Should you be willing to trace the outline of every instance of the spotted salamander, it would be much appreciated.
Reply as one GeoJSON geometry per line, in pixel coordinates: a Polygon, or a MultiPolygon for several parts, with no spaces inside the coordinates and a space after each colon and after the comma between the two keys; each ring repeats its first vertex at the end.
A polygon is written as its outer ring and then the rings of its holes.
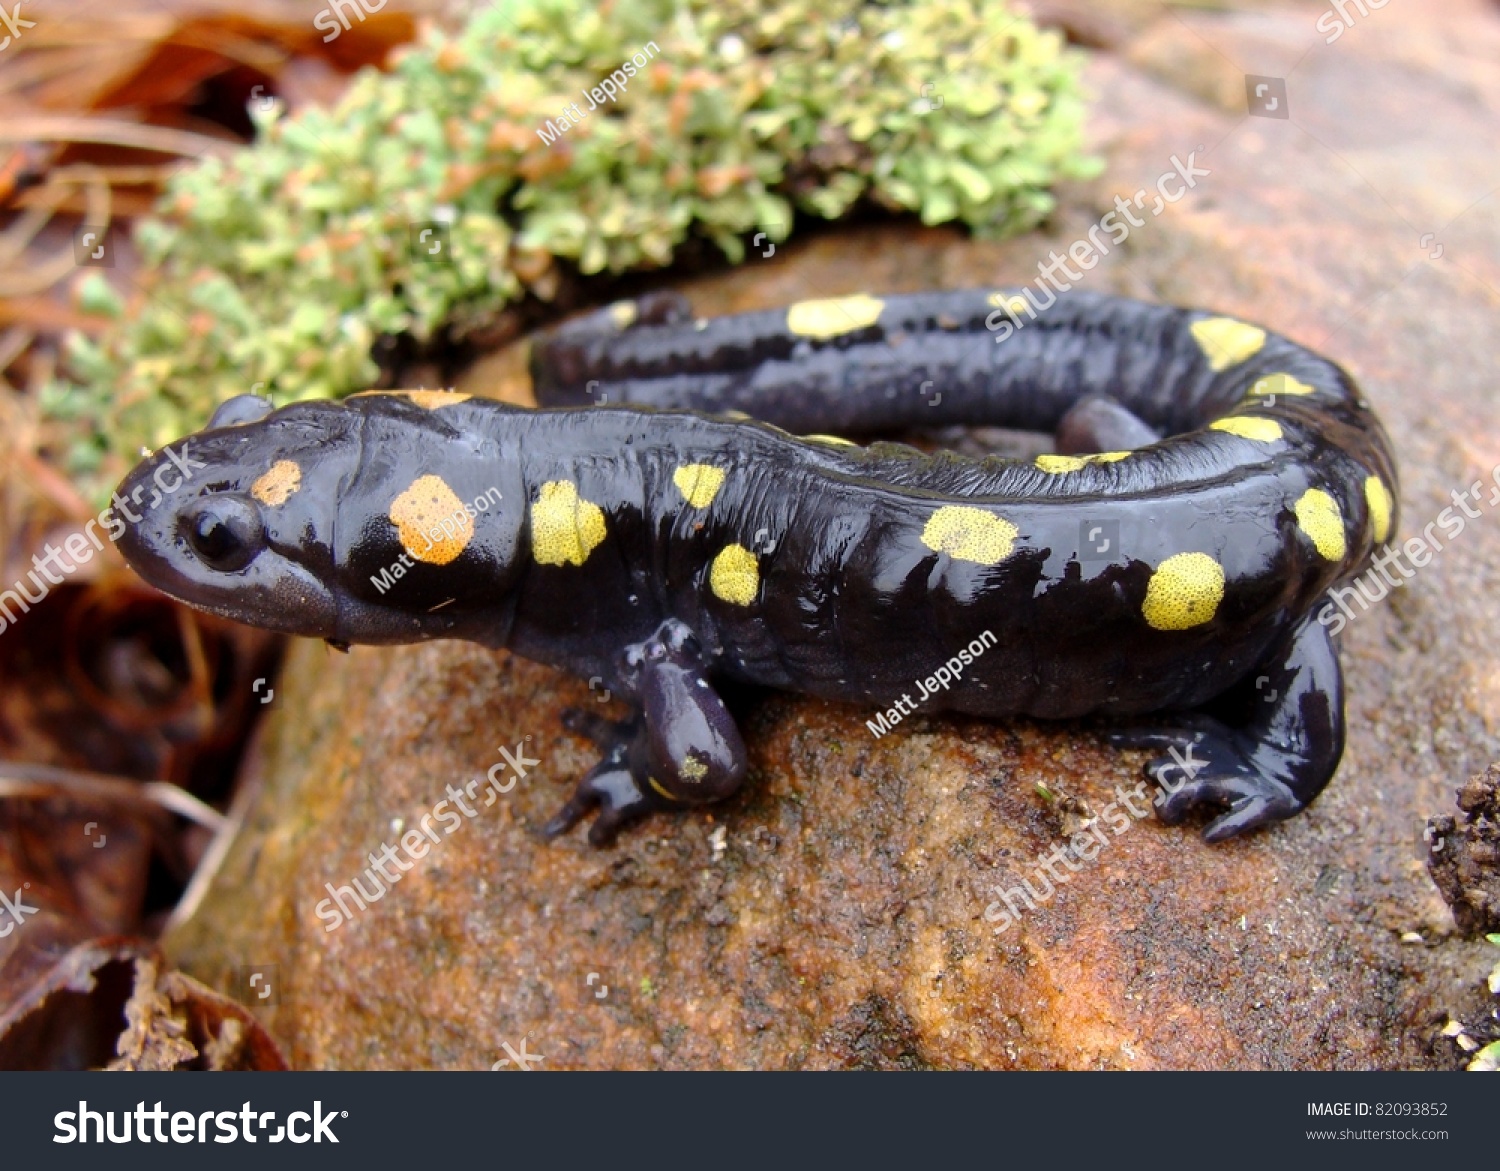
{"type": "MultiPolygon", "coordinates": [[[[347,645],[466,638],[588,676],[629,701],[636,715],[621,724],[573,714],[570,726],[598,741],[604,754],[545,830],[560,835],[597,808],[589,840],[604,843],[632,816],[726,798],[746,776],[746,747],[718,689],[726,681],[770,686],[861,705],[876,733],[913,708],[996,717],[1154,716],[1112,722],[1115,743],[1159,750],[1147,772],[1162,785],[1159,816],[1176,823],[1197,806],[1216,813],[1204,836],[1215,841],[1297,814],[1331,779],[1344,746],[1342,680],[1324,603],[1329,588],[1361,571],[1396,523],[1395,474],[1388,440],[1350,377],[1333,363],[1278,335],[1229,317],[1077,291],[1042,309],[1011,290],[809,300],[780,310],[698,320],[675,294],[622,302],[553,330],[532,346],[536,411],[440,390],[377,392],[280,408],[248,395],[229,400],[187,444],[206,471],[130,524],[119,545],[143,578],[193,606],[255,625],[347,645]],[[1052,432],[1057,450],[1030,458],[970,457],[847,438],[958,423],[1052,432]]],[[[172,453],[148,457],[119,488],[129,498],[172,453]]]]}

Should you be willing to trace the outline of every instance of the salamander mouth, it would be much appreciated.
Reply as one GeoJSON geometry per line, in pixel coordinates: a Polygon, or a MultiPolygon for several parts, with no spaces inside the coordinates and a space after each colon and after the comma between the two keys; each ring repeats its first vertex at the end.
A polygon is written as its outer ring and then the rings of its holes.
{"type": "Polygon", "coordinates": [[[337,597],[304,568],[267,549],[243,570],[223,574],[191,562],[193,569],[180,568],[177,562],[192,556],[170,544],[162,549],[149,542],[133,542],[126,548],[132,529],[118,541],[128,563],[149,585],[181,603],[225,619],[288,634],[320,638],[335,636],[338,623],[337,597]]]}

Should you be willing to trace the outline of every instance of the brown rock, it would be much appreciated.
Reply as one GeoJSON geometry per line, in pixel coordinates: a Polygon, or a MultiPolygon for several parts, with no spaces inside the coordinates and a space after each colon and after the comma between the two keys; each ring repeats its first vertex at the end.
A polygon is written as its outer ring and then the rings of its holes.
{"type": "Polygon", "coordinates": [[[715,811],[650,822],[609,851],[590,850],[577,835],[549,846],[537,832],[589,760],[590,748],[561,731],[558,711],[591,702],[587,685],[514,658],[453,644],[336,655],[301,645],[287,668],[288,713],[272,723],[260,769],[264,787],[205,908],[170,942],[187,968],[226,986],[233,968],[279,962],[281,1003],[265,1017],[295,1066],[485,1068],[525,1042],[549,1067],[938,1066],[1188,1067],[1325,1065],[1339,1052],[1384,1065],[1409,1058],[1379,1007],[1391,971],[1359,962],[1359,910],[1345,876],[1328,877],[1327,829],[1306,818],[1278,834],[1217,850],[1149,820],[1133,824],[1022,923],[1001,932],[985,916],[996,883],[1019,885],[1082,809],[1095,816],[1138,778],[1133,765],[1078,729],[919,719],[877,743],[854,709],[771,696],[746,713],[755,769],[746,795],[715,811]],[[541,763],[512,789],[464,823],[370,907],[330,931],[314,907],[356,877],[374,894],[368,856],[417,826],[450,784],[462,789],[517,744],[541,763]],[[1035,789],[1068,784],[1068,816],[1035,789]]]}
{"type": "MultiPolygon", "coordinates": [[[[1339,777],[1309,814],[1251,839],[1208,848],[1190,831],[1137,820],[1059,886],[1054,895],[999,932],[993,887],[1036,878],[1035,865],[1138,780],[1141,756],[1110,752],[1092,725],[912,719],[876,742],[855,709],[772,695],[743,714],[754,770],[744,795],[714,811],[653,820],[602,852],[573,836],[549,846],[535,832],[591,761],[589,747],[560,730],[559,712],[593,702],[585,683],[467,645],[291,654],[255,774],[262,788],[206,899],[167,942],[184,968],[222,987],[239,964],[279,962],[283,1001],[264,1016],[295,1066],[485,1068],[523,1052],[543,1055],[542,1067],[1424,1068],[1454,1063],[1437,1035],[1456,993],[1483,979],[1483,946],[1458,941],[1416,854],[1424,818],[1445,808],[1453,781],[1488,764],[1500,714],[1499,519],[1489,502],[1449,548],[1344,632],[1350,743],[1339,777]],[[481,776],[526,735],[531,774],[437,846],[372,907],[330,932],[315,907],[444,797],[444,787],[481,776]]],[[[1500,331],[1500,224],[1494,214],[1500,85],[1480,67],[1500,50],[1500,23],[1484,6],[1391,5],[1289,69],[1290,120],[1217,111],[1107,55],[1091,63],[1098,133],[1112,164],[1097,187],[1066,192],[1051,232],[997,244],[891,223],[821,235],[686,288],[701,312],[716,313],[869,289],[900,290],[1028,281],[1050,249],[1065,251],[1120,195],[1151,187],[1191,151],[1212,174],[1135,232],[1078,286],[1208,306],[1278,328],[1350,365],[1397,441],[1405,538],[1427,526],[1460,489],[1500,464],[1489,352],[1500,331]]],[[[1260,71],[1256,45],[1313,39],[1314,10],[1184,17],[1226,57],[1260,71]]],[[[519,370],[513,352],[484,369],[519,370]]]]}
{"type": "Polygon", "coordinates": [[[1461,819],[1445,814],[1428,820],[1430,847],[1427,863],[1428,869],[1452,911],[1459,930],[1466,935],[1500,931],[1500,765],[1491,765],[1482,776],[1472,777],[1458,793],[1461,819]]]}

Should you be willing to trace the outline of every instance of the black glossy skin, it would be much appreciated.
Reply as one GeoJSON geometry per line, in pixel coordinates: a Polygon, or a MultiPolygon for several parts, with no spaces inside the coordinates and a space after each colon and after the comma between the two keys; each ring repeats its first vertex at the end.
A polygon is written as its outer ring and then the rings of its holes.
{"type": "MultiPolygon", "coordinates": [[[[642,811],[725,797],[745,774],[744,745],[712,682],[723,677],[857,703],[878,718],[986,632],[987,647],[911,710],[1049,717],[1186,713],[1118,739],[1168,750],[1150,769],[1170,793],[1159,812],[1174,822],[1197,804],[1227,808],[1207,831],[1214,840],[1296,814],[1328,783],[1344,747],[1338,658],[1316,610],[1330,586],[1360,571],[1396,521],[1393,502],[1376,509],[1366,480],[1396,488],[1388,442],[1351,381],[1338,367],[1274,334],[1232,353],[1192,332],[1211,315],[1074,292],[1030,321],[1005,308],[1007,294],[973,291],[883,298],[693,322],[680,299],[660,296],[596,313],[544,337],[532,351],[539,400],[580,405],[528,411],[462,396],[378,394],[280,409],[234,399],[188,445],[209,470],[128,529],[120,547],[146,580],[196,606],[257,625],[349,644],[463,637],[602,679],[641,712],[624,726],[574,719],[607,753],[548,828],[560,833],[600,805],[590,838],[598,843],[642,811]],[[798,438],[781,430],[864,433],[959,422],[1057,432],[1060,451],[1139,450],[1058,472],[1029,461],[931,456],[892,443],[858,447],[798,438]],[[498,490],[500,506],[471,516],[472,530],[445,565],[413,560],[383,593],[370,579],[403,560],[393,500],[430,475],[451,490],[441,507],[498,490]],[[277,462],[300,468],[300,486],[283,499],[251,490],[277,462]],[[1247,394],[1259,378],[1288,374],[1297,393],[1247,394]],[[1205,428],[1222,417],[1251,418],[1256,437],[1205,428]],[[1157,590],[1196,589],[1190,604],[1162,607],[1157,590]],[[1298,519],[1309,489],[1324,505],[1323,521],[1298,519]],[[1222,598],[1212,601],[1213,563],[1223,575],[1222,598]],[[764,421],[708,413],[745,409],[764,421]]],[[[120,487],[126,497],[166,456],[146,460],[120,487]]]]}

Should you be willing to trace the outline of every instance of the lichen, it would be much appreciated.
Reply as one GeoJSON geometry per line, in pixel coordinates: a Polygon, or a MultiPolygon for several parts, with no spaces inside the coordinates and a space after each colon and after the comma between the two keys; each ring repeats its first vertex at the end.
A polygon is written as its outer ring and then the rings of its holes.
{"type": "Polygon", "coordinates": [[[789,236],[796,213],[834,219],[861,200],[936,222],[958,221],[988,235],[1029,228],[1052,207],[1049,185],[1093,173],[1097,164],[1082,155],[1077,63],[1058,32],[1040,29],[1002,0],[823,0],[811,11],[799,0],[497,0],[452,37],[434,33],[398,54],[389,73],[359,73],[336,106],[285,117],[279,106],[253,103],[258,142],[226,158],[211,158],[179,171],[135,237],[147,262],[131,310],[96,280],[85,283],[91,309],[117,317],[101,338],[70,337],[65,377],[48,386],[43,402],[69,471],[96,490],[112,482],[143,447],[154,448],[200,426],[217,402],[253,390],[286,402],[343,395],[370,385],[380,373],[371,349],[379,337],[408,335],[420,344],[462,338],[529,294],[550,301],[563,263],[587,275],[665,266],[689,238],[707,238],[736,262],[759,232],[773,244],[789,236]],[[650,44],[658,48],[615,100],[590,110],[582,94],[650,44]],[[575,100],[586,115],[549,145],[537,132],[575,100]]]}

